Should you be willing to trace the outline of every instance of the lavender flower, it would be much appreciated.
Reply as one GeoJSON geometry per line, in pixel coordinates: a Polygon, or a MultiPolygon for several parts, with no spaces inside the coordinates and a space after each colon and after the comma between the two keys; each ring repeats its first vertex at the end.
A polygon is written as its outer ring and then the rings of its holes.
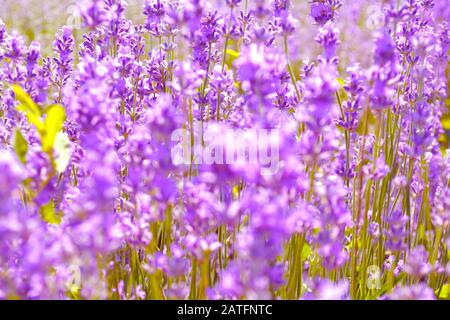
{"type": "Polygon", "coordinates": [[[417,284],[419,285],[414,285],[410,287],[401,287],[395,288],[393,292],[386,297],[391,300],[435,300],[436,298],[434,294],[432,289],[423,284],[417,284]]]}

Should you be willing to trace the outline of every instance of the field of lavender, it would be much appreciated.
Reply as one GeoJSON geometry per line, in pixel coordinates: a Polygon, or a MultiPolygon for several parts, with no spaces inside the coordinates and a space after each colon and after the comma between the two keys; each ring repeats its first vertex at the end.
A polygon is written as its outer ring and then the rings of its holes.
{"type": "Polygon", "coordinates": [[[450,299],[450,59],[450,5],[445,0],[4,0],[0,6],[0,299],[389,299],[450,299]]]}

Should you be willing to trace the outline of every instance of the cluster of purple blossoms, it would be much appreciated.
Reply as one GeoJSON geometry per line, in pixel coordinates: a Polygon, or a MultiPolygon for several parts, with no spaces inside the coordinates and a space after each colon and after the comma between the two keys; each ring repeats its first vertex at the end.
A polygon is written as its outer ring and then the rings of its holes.
{"type": "Polygon", "coordinates": [[[130,16],[132,3],[124,0],[77,0],[80,26],[56,25],[49,43],[43,35],[29,31],[0,10],[0,246],[0,299],[448,299],[450,278],[450,139],[448,86],[450,37],[447,1],[341,1],[337,0],[203,1],[144,0],[140,6],[141,16],[130,16]],[[174,133],[181,133],[182,150],[190,156],[181,164],[174,160],[174,133]],[[376,4],[380,8],[378,25],[359,24],[376,4]],[[194,151],[213,150],[213,163],[202,161],[194,151]],[[247,142],[240,159],[228,150],[247,142]],[[258,161],[252,161],[251,149],[258,154],[258,161]]]}

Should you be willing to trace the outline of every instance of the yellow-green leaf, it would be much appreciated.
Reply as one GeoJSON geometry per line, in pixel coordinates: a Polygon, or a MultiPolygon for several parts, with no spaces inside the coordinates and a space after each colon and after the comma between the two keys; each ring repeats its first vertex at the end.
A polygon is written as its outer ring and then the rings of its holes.
{"type": "Polygon", "coordinates": [[[444,130],[450,130],[450,117],[446,118],[442,118],[441,121],[442,126],[444,130]]]}
{"type": "Polygon", "coordinates": [[[32,99],[21,87],[17,85],[13,85],[12,88],[15,94],[16,98],[16,100],[20,102],[23,107],[27,109],[27,111],[32,113],[39,117],[41,113],[39,108],[35,102],[32,99]]]}
{"type": "Polygon", "coordinates": [[[79,286],[74,284],[69,287],[67,291],[67,295],[68,295],[70,299],[75,300],[80,300],[80,288],[79,286]]]}
{"type": "Polygon", "coordinates": [[[233,185],[232,192],[232,193],[235,198],[238,198],[239,196],[239,187],[240,186],[236,185],[234,187],[233,185]]]}
{"type": "Polygon", "coordinates": [[[448,283],[447,285],[446,283],[442,288],[438,298],[441,299],[448,299],[449,297],[450,292],[449,287],[448,283]]]}
{"type": "Polygon", "coordinates": [[[45,128],[44,133],[42,137],[42,147],[44,152],[52,152],[56,136],[61,129],[66,118],[65,109],[60,105],[52,105],[47,108],[46,113],[46,117],[44,123],[45,128]]]}
{"type": "Polygon", "coordinates": [[[225,60],[228,67],[232,67],[233,62],[239,57],[239,52],[236,51],[232,49],[227,49],[226,52],[225,60]]]}
{"type": "Polygon", "coordinates": [[[311,247],[308,245],[310,244],[304,243],[302,248],[302,252],[301,256],[302,260],[304,260],[308,259],[311,253],[311,247]]]}
{"type": "Polygon", "coordinates": [[[51,200],[45,205],[44,205],[40,208],[40,212],[42,219],[48,223],[53,224],[59,224],[61,221],[61,216],[56,214],[55,210],[55,206],[53,200],[51,200]]]}
{"type": "Polygon", "coordinates": [[[234,58],[237,58],[239,56],[239,52],[236,51],[232,49],[228,49],[227,48],[226,53],[229,55],[234,58]]]}
{"type": "Polygon", "coordinates": [[[31,123],[37,128],[38,132],[42,132],[43,128],[43,124],[41,120],[40,121],[41,112],[38,106],[26,92],[22,90],[22,88],[14,84],[12,87],[16,97],[16,100],[21,103],[16,107],[18,111],[24,112],[28,119],[30,123],[31,123]]]}
{"type": "Polygon", "coordinates": [[[28,151],[28,144],[26,140],[21,133],[20,130],[17,129],[15,133],[14,144],[14,148],[18,157],[21,162],[25,164],[26,162],[26,155],[28,151]]]}

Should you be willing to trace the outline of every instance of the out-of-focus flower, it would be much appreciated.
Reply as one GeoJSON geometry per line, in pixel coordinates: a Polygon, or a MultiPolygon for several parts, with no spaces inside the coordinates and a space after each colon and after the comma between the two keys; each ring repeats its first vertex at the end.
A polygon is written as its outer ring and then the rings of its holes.
{"type": "Polygon", "coordinates": [[[435,300],[436,296],[431,288],[424,284],[418,284],[408,287],[396,287],[393,291],[389,294],[384,298],[391,300],[435,300]]]}

